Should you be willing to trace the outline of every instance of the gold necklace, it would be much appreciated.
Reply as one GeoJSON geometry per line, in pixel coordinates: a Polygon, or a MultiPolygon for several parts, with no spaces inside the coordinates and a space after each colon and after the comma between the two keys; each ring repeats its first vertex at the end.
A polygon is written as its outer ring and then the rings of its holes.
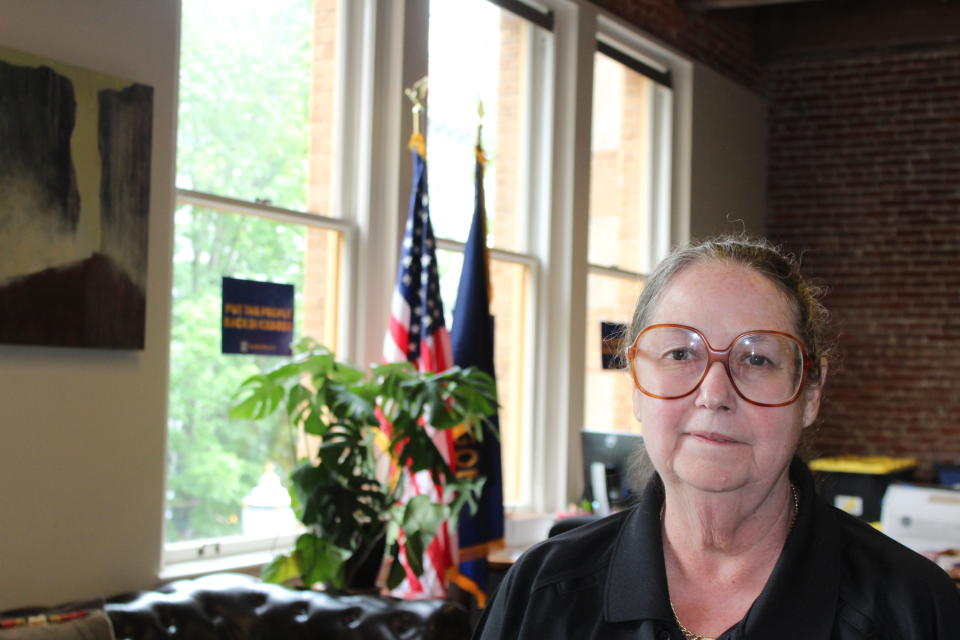
{"type": "Polygon", "coordinates": [[[674,607],[674,606],[671,600],[670,604],[674,619],[681,631],[685,639],[686,640],[715,640],[712,638],[699,635],[692,632],[685,627],[680,621],[674,607]]]}
{"type": "MultiPolygon", "coordinates": [[[[709,637],[700,635],[693,632],[686,628],[679,619],[671,599],[670,605],[673,616],[676,623],[684,636],[685,640],[715,640],[709,637]]],[[[799,511],[799,499],[798,492],[794,484],[790,483],[791,490],[793,498],[793,507],[790,525],[788,531],[792,531],[794,525],[799,511]]],[[[661,522],[663,521],[665,506],[665,502],[662,506],[660,516],[661,522]]]]}
{"type": "Polygon", "coordinates": [[[792,531],[798,514],[799,508],[799,499],[798,492],[794,484],[791,481],[790,485],[793,498],[793,510],[790,525],[788,530],[788,534],[792,531]]]}

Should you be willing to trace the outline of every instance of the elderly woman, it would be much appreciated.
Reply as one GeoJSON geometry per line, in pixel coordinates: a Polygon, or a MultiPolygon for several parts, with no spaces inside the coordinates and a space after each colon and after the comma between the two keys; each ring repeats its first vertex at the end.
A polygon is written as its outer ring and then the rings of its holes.
{"type": "Polygon", "coordinates": [[[960,593],[943,570],[860,521],[828,505],[815,494],[812,476],[796,455],[800,434],[816,420],[828,371],[828,352],[823,336],[826,312],[794,262],[767,243],[729,236],[681,248],[653,271],[634,311],[628,356],[634,383],[633,402],[636,418],[642,422],[646,451],[655,470],[632,508],[558,536],[530,549],[510,571],[478,625],[475,638],[633,638],[649,640],[821,639],[960,640],[960,593]]]}

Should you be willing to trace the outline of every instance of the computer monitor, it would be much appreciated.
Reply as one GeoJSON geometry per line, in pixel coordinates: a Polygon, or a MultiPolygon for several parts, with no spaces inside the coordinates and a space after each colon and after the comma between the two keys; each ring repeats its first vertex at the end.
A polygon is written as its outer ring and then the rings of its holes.
{"type": "Polygon", "coordinates": [[[630,476],[630,461],[633,453],[643,442],[642,436],[636,433],[582,430],[581,435],[584,481],[584,499],[592,503],[594,511],[603,515],[628,503],[631,497],[630,476]]]}

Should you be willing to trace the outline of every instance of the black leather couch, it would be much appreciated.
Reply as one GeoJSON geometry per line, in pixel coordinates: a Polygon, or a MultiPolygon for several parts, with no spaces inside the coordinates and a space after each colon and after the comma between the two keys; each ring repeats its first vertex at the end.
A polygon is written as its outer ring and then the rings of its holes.
{"type": "MultiPolygon", "coordinates": [[[[261,582],[248,575],[220,573],[192,580],[176,581],[153,590],[126,594],[108,599],[103,604],[117,640],[156,640],[170,638],[189,640],[296,640],[300,639],[403,640],[461,640],[470,637],[470,622],[466,610],[458,604],[442,600],[406,601],[375,595],[331,595],[323,592],[295,590],[261,582]]],[[[26,615],[33,611],[21,610],[4,614],[26,615]]]]}

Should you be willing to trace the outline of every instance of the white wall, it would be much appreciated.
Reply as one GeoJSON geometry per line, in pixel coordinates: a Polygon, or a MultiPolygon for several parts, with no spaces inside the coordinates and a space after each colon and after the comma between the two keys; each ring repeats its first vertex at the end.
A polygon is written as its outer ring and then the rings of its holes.
{"type": "Polygon", "coordinates": [[[752,234],[763,234],[765,230],[766,202],[766,148],[767,128],[765,99],[701,64],[695,63],[693,72],[692,141],[690,160],[690,238],[703,238],[717,233],[747,231],[752,234]]]}
{"type": "Polygon", "coordinates": [[[147,298],[146,346],[143,352],[0,346],[0,563],[0,609],[31,604],[51,604],[152,586],[157,578],[162,542],[166,393],[170,300],[176,85],[180,3],[176,0],[4,0],[0,16],[0,45],[153,86],[154,108],[147,298]]]}

